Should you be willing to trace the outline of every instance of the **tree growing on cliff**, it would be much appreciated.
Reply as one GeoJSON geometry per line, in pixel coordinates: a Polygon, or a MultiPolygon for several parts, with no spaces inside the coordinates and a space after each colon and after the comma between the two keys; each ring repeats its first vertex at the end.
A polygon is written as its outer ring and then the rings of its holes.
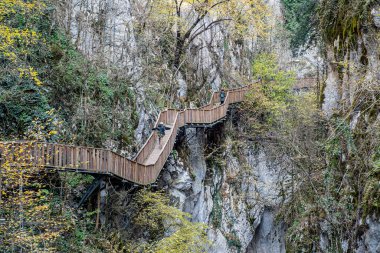
{"type": "Polygon", "coordinates": [[[283,70],[279,67],[277,56],[273,54],[264,53],[257,56],[252,66],[254,76],[256,80],[260,79],[260,82],[252,84],[251,92],[248,93],[245,103],[245,109],[253,116],[251,124],[255,126],[270,124],[275,123],[277,118],[291,105],[292,100],[294,100],[294,96],[291,89],[295,82],[295,73],[291,71],[283,70]]]}
{"type": "Polygon", "coordinates": [[[228,30],[235,36],[249,35],[254,36],[259,36],[265,34],[265,17],[267,10],[262,0],[210,0],[196,1],[174,0],[166,0],[164,1],[151,1],[151,16],[153,21],[157,21],[162,24],[170,27],[175,35],[175,42],[174,53],[172,63],[174,68],[178,69],[181,63],[181,59],[185,51],[193,40],[203,33],[214,28],[218,24],[223,23],[228,30]]]}
{"type": "Polygon", "coordinates": [[[160,42],[163,48],[164,57],[168,57],[171,66],[175,72],[181,71],[181,67],[186,61],[184,55],[194,40],[207,31],[212,30],[219,26],[221,30],[226,29],[236,42],[242,44],[245,39],[252,39],[265,35],[267,29],[265,19],[268,14],[268,10],[263,0],[203,0],[199,1],[179,0],[165,0],[163,1],[148,1],[148,7],[149,11],[143,25],[144,26],[154,27],[157,31],[161,31],[160,42]]]}

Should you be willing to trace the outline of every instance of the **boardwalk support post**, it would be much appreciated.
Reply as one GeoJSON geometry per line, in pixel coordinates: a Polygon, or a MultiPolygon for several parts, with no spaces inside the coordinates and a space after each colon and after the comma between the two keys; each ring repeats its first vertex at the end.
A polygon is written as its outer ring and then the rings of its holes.
{"type": "Polygon", "coordinates": [[[101,181],[100,178],[94,178],[93,182],[91,184],[87,189],[86,193],[84,194],[77,207],[78,208],[80,208],[91,196],[94,192],[99,186],[101,181]]]}
{"type": "Polygon", "coordinates": [[[97,210],[96,225],[96,229],[98,229],[100,224],[100,227],[103,227],[105,225],[106,221],[105,209],[106,205],[106,200],[108,193],[107,189],[107,185],[103,178],[102,177],[99,181],[99,189],[97,201],[97,210]]]}

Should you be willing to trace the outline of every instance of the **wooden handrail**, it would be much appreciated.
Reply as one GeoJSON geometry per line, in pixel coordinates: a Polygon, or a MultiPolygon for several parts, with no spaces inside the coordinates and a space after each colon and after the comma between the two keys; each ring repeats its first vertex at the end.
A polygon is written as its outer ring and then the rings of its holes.
{"type": "Polygon", "coordinates": [[[32,142],[24,141],[0,142],[0,151],[7,161],[11,161],[15,156],[3,153],[7,150],[14,154],[20,150],[28,150],[29,160],[32,164],[45,167],[50,168],[88,173],[109,174],[124,180],[130,181],[138,184],[145,185],[155,182],[174,146],[175,141],[178,129],[186,125],[201,124],[210,124],[219,120],[225,117],[230,104],[242,101],[246,92],[249,91],[247,87],[226,91],[225,103],[221,105],[217,103],[219,99],[219,92],[214,92],[211,97],[210,103],[198,109],[189,109],[181,110],[169,109],[161,112],[155,124],[156,127],[160,121],[172,128],[166,132],[169,137],[158,151],[157,159],[153,160],[149,158],[153,151],[157,151],[156,145],[157,135],[154,131],[135,157],[134,159],[129,159],[109,150],[103,149],[70,145],[66,145],[55,143],[32,142]]]}
{"type": "Polygon", "coordinates": [[[245,87],[227,90],[224,104],[219,104],[219,92],[214,92],[211,97],[208,105],[195,109],[190,109],[180,110],[170,109],[162,111],[156,121],[155,126],[162,122],[171,128],[167,133],[161,148],[157,148],[157,135],[154,131],[149,137],[134,159],[129,159],[114,152],[109,150],[96,148],[40,142],[22,142],[18,141],[10,142],[0,142],[0,162],[4,164],[5,160],[11,163],[16,161],[14,154],[21,149],[29,154],[29,160],[35,165],[62,170],[76,171],[86,173],[94,173],[111,175],[120,179],[130,181],[138,184],[145,185],[155,182],[174,146],[178,129],[187,125],[205,124],[213,124],[226,116],[229,105],[243,101],[245,96],[249,90],[249,85],[245,87]],[[3,152],[10,152],[8,155],[3,152]]]}

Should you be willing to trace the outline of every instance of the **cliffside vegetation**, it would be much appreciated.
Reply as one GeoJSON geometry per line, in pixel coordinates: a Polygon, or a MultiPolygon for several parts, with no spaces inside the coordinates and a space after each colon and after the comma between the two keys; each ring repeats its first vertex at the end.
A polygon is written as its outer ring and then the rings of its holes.
{"type": "MultiPolygon", "coordinates": [[[[379,216],[379,132],[378,112],[380,107],[378,99],[379,91],[378,81],[371,76],[363,77],[368,63],[367,55],[359,57],[358,66],[353,67],[354,63],[350,62],[351,50],[359,50],[363,55],[367,52],[362,41],[363,35],[372,31],[370,9],[374,1],[322,1],[318,8],[318,33],[322,35],[323,43],[334,50],[333,54],[339,66],[337,70],[339,95],[343,97],[344,87],[351,86],[350,99],[343,99],[332,117],[328,119],[321,117],[315,98],[308,102],[306,94],[297,98],[293,97],[281,113],[282,117],[277,117],[274,124],[265,109],[256,104],[252,106],[256,115],[254,122],[260,127],[262,136],[275,141],[274,154],[283,155],[292,160],[294,168],[290,168],[291,184],[284,186],[284,191],[289,198],[279,214],[290,225],[287,234],[287,252],[340,252],[351,251],[358,247],[358,242],[367,229],[366,218],[379,216]],[[354,82],[345,76],[348,72],[361,78],[354,82]],[[363,61],[364,56],[367,60],[363,61]]],[[[269,87],[277,84],[273,81],[263,85],[269,87]]],[[[288,7],[297,10],[297,6],[288,3],[288,7]]],[[[272,98],[272,102],[279,105],[284,104],[272,98]]],[[[300,16],[304,23],[309,18],[300,16]]],[[[265,100],[271,98],[264,95],[265,100]]],[[[310,98],[316,97],[312,93],[310,98]]]]}
{"type": "MultiPolygon", "coordinates": [[[[256,58],[253,64],[254,73],[262,80],[249,95],[244,107],[244,121],[247,122],[246,130],[260,144],[270,148],[276,157],[283,156],[294,165],[286,170],[292,179],[283,184],[284,204],[279,214],[279,219],[285,221],[289,226],[287,233],[287,252],[344,252],[344,247],[351,250],[358,247],[358,242],[366,229],[365,220],[373,215],[379,216],[379,165],[380,127],[378,119],[379,101],[375,98],[380,94],[378,83],[372,79],[356,83],[357,91],[353,92],[352,105],[344,101],[331,119],[324,117],[320,110],[315,92],[302,92],[298,95],[290,90],[294,84],[292,73],[280,70],[275,55],[263,54],[256,58]],[[361,111],[356,120],[353,116],[361,111]]],[[[322,6],[320,12],[326,9],[322,6]]],[[[351,36],[345,39],[352,40],[351,36]]]]}
{"type": "Polygon", "coordinates": [[[1,1],[0,6],[0,35],[2,42],[0,49],[1,54],[0,85],[0,111],[1,121],[0,136],[5,139],[26,138],[25,133],[37,127],[36,123],[44,125],[45,129],[39,128],[50,138],[56,141],[60,139],[69,143],[88,144],[103,146],[105,141],[111,139],[117,142],[117,147],[122,148],[133,143],[133,131],[137,119],[134,108],[135,104],[133,92],[129,87],[129,80],[119,78],[117,74],[103,67],[93,65],[74,49],[65,34],[52,24],[51,16],[52,6],[46,1],[1,1]],[[48,122],[56,122],[62,121],[63,125],[58,129],[48,122]],[[52,131],[55,133],[54,138],[47,134],[52,131]]]}
{"type": "Polygon", "coordinates": [[[178,104],[178,100],[194,101],[199,100],[199,93],[205,94],[214,80],[207,77],[207,71],[214,71],[205,58],[208,53],[212,59],[217,58],[219,54],[225,55],[226,61],[213,62],[224,82],[228,80],[236,83],[244,78],[238,72],[228,75],[224,75],[224,70],[231,70],[229,64],[232,50],[229,46],[242,46],[245,41],[265,37],[267,30],[266,17],[270,11],[262,0],[240,0],[222,1],[218,0],[184,1],[169,0],[171,1],[154,1],[142,3],[138,10],[137,20],[135,25],[138,38],[148,39],[145,41],[153,51],[149,53],[154,60],[148,62],[147,77],[150,83],[160,81],[159,92],[165,94],[165,106],[172,107],[178,104]],[[215,35],[225,28],[225,32],[229,34],[229,38],[224,40],[215,35]],[[193,57],[189,57],[189,53],[193,56],[198,56],[200,62],[194,61],[193,57]],[[186,87],[178,87],[182,84],[178,80],[186,81],[186,87]],[[204,64],[203,74],[197,75],[204,64]],[[210,40],[204,40],[204,36],[210,36],[210,40]],[[158,39],[152,39],[152,35],[158,39]]]}
{"type": "Polygon", "coordinates": [[[325,0],[321,2],[319,10],[319,30],[326,42],[331,45],[337,41],[341,49],[355,47],[364,27],[365,27],[370,18],[369,11],[370,13],[370,7],[377,1],[373,0],[367,0],[363,1],[359,0],[347,1],[341,1],[337,0],[329,1],[325,0]]]}

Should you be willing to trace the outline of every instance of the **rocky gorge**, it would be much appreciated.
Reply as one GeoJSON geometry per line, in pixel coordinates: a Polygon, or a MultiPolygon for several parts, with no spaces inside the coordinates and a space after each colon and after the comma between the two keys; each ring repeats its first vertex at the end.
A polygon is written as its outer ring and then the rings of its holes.
{"type": "MultiPolygon", "coordinates": [[[[380,253],[380,4],[375,0],[259,0],[207,1],[95,0],[33,1],[29,4],[17,1],[0,5],[0,22],[9,25],[5,30],[0,23],[0,39],[17,46],[0,46],[4,67],[0,73],[0,141],[20,139],[109,149],[116,154],[133,159],[151,134],[160,111],[170,108],[182,110],[200,107],[208,103],[212,92],[251,85],[243,102],[230,105],[227,115],[214,124],[192,124],[179,129],[174,147],[156,182],[146,186],[105,175],[84,172],[76,168],[70,171],[59,170],[25,178],[32,180],[39,176],[44,183],[21,184],[23,177],[0,176],[0,204],[8,209],[0,209],[0,224],[14,213],[14,224],[5,230],[0,229],[0,251],[9,252],[43,252],[44,245],[53,244],[46,252],[155,252],[266,253],[309,252],[380,253]],[[26,212],[40,219],[23,222],[23,204],[25,191],[30,195],[33,203],[45,203],[26,212]],[[22,38],[34,24],[42,42],[17,43],[8,38],[22,38]],[[28,247],[22,240],[4,237],[33,231],[28,247]],[[17,11],[5,11],[11,7],[24,11],[21,16],[31,16],[31,25],[18,16],[17,11]],[[3,190],[2,181],[14,184],[3,190]],[[15,35],[4,34],[16,26],[15,35]],[[39,227],[43,218],[50,227],[39,227]],[[40,236],[41,231],[49,232],[47,236],[40,236]],[[24,51],[23,44],[33,49],[24,51]],[[37,189],[34,196],[29,189],[37,189]],[[37,13],[34,17],[30,8],[37,13]]],[[[12,165],[2,164],[1,170],[10,173],[12,165]]],[[[13,149],[12,157],[21,156],[13,149]]]]}

